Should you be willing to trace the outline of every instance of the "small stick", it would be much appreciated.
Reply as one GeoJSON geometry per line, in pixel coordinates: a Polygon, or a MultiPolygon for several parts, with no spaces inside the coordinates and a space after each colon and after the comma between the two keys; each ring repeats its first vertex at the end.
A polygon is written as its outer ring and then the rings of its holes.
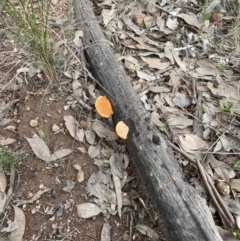
{"type": "Polygon", "coordinates": [[[131,216],[130,221],[129,234],[129,241],[132,241],[133,233],[133,215],[131,211],[130,214],[131,216]]]}
{"type": "Polygon", "coordinates": [[[209,179],[210,179],[209,173],[208,175],[205,170],[205,173],[207,177],[209,183],[217,200],[218,201],[220,206],[225,214],[232,223],[233,225],[234,223],[235,222],[233,217],[227,208],[220,195],[217,191],[215,187],[209,179]]]}
{"type": "MultiPolygon", "coordinates": [[[[215,192],[218,192],[215,190],[213,194],[213,192],[209,184],[210,183],[211,183],[209,179],[207,179],[206,173],[199,161],[198,159],[197,162],[197,166],[202,177],[205,185],[217,209],[221,215],[226,221],[227,225],[231,227],[233,224],[232,220],[227,217],[224,211],[220,206],[217,200],[214,195],[215,192]]],[[[215,189],[215,186],[213,185],[212,184],[212,188],[215,189]]],[[[226,211],[225,205],[224,208],[226,211]]],[[[223,205],[223,202],[222,203],[223,205]]]]}
{"type": "Polygon", "coordinates": [[[215,187],[211,182],[209,176],[203,168],[199,161],[196,161],[184,151],[180,149],[176,146],[170,142],[168,141],[170,147],[184,156],[191,162],[194,164],[196,164],[202,177],[206,187],[208,191],[210,196],[213,200],[215,205],[220,214],[221,213],[223,218],[225,219],[227,224],[230,226],[231,226],[234,224],[234,220],[232,216],[222,200],[222,199],[215,187]],[[211,189],[210,187],[211,185],[211,189]]]}

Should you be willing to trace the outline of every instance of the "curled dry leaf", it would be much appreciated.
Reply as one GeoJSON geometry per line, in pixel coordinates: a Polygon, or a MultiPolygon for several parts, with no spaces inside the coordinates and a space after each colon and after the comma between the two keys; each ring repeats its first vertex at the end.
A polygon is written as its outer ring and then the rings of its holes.
{"type": "Polygon", "coordinates": [[[101,208],[95,204],[93,203],[85,203],[77,205],[77,213],[79,217],[84,218],[88,218],[98,215],[100,212],[101,214],[101,208]]]}
{"type": "Polygon", "coordinates": [[[110,230],[111,232],[111,227],[109,223],[104,223],[103,226],[101,233],[101,241],[111,241],[111,237],[110,230]]]}
{"type": "Polygon", "coordinates": [[[23,236],[25,231],[25,222],[26,224],[25,216],[22,210],[19,208],[13,205],[14,211],[14,220],[17,224],[17,229],[16,229],[12,232],[11,233],[9,237],[9,241],[21,241],[23,240],[23,236]]]}
{"type": "Polygon", "coordinates": [[[149,237],[153,240],[159,240],[159,236],[154,230],[147,226],[142,224],[139,224],[135,226],[136,228],[137,229],[143,234],[149,237]]]}
{"type": "Polygon", "coordinates": [[[200,151],[204,149],[208,149],[209,147],[208,143],[203,140],[199,137],[193,134],[183,134],[178,137],[181,145],[185,150],[196,151],[200,151]]]}
{"type": "Polygon", "coordinates": [[[113,141],[118,139],[118,135],[117,137],[116,133],[105,127],[104,126],[100,121],[96,120],[92,123],[92,130],[96,132],[97,135],[101,138],[103,138],[107,140],[108,141],[113,141]]]}
{"type": "Polygon", "coordinates": [[[66,127],[68,130],[71,136],[77,140],[81,142],[83,142],[84,138],[84,130],[81,128],[79,128],[79,124],[78,123],[76,119],[75,121],[75,118],[70,115],[65,115],[64,118],[65,123],[66,127]]]}
{"type": "Polygon", "coordinates": [[[115,153],[110,157],[109,161],[112,172],[114,172],[118,177],[123,178],[124,174],[124,155],[116,153],[115,153]]]}

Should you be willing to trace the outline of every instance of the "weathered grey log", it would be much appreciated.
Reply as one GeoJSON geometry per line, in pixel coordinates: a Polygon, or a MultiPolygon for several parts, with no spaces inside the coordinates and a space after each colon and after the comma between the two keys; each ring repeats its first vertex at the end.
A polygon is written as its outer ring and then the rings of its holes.
{"type": "Polygon", "coordinates": [[[222,240],[216,228],[211,214],[205,202],[188,182],[184,176],[180,167],[173,155],[172,151],[163,137],[154,127],[150,122],[149,114],[145,110],[134,92],[126,77],[124,70],[114,55],[109,44],[105,38],[95,17],[91,6],[88,0],[74,0],[74,10],[77,29],[84,31],[83,42],[86,56],[92,72],[104,89],[113,106],[115,122],[122,120],[131,128],[126,143],[128,151],[138,170],[140,175],[148,190],[153,203],[162,216],[170,238],[173,241],[220,241],[222,240]]]}

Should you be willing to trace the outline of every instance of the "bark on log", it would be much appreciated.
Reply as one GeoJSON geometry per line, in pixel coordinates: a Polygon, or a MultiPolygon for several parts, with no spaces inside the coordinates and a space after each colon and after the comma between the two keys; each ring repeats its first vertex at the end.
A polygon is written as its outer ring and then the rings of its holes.
{"type": "Polygon", "coordinates": [[[106,93],[112,104],[114,112],[114,121],[122,120],[129,126],[130,130],[126,143],[128,151],[138,170],[140,175],[146,186],[153,203],[163,218],[171,241],[191,241],[195,240],[202,241],[222,241],[214,223],[212,216],[204,200],[198,195],[193,187],[188,182],[184,176],[180,167],[173,155],[172,151],[163,137],[150,122],[150,117],[136,96],[127,78],[124,70],[114,55],[107,40],[105,38],[95,17],[89,0],[74,0],[74,10],[77,29],[84,31],[83,43],[87,60],[95,77],[105,89],[106,93]]]}

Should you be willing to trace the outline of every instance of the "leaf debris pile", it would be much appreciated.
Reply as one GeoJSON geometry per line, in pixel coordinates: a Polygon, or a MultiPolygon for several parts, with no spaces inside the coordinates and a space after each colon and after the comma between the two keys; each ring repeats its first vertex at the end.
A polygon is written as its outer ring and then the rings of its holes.
{"type": "MultiPolygon", "coordinates": [[[[236,28],[239,27],[238,14],[233,6],[239,4],[237,1],[224,5],[219,1],[213,1],[206,6],[195,0],[189,1],[110,1],[95,1],[95,9],[102,24],[106,35],[115,49],[118,60],[124,67],[135,91],[145,108],[151,115],[151,121],[163,132],[174,147],[176,156],[190,182],[199,192],[209,195],[201,183],[200,176],[199,159],[209,183],[214,183],[228,211],[224,215],[233,215],[237,227],[236,231],[237,235],[240,228],[240,176],[239,151],[240,147],[239,134],[239,42],[236,28]]],[[[83,32],[77,31],[74,38],[56,41],[56,52],[61,56],[65,66],[61,71],[63,76],[58,89],[61,96],[66,96],[61,124],[52,123],[52,135],[69,134],[79,147],[70,149],[63,146],[53,151],[44,140],[45,133],[41,132],[41,121],[32,118],[30,125],[35,130],[31,137],[25,136],[34,154],[48,165],[58,166],[58,162],[67,158],[77,150],[83,154],[87,153],[99,170],[93,172],[86,181],[83,165],[74,165],[76,176],[74,180],[65,180],[66,186],[61,189],[70,194],[78,183],[86,183],[86,202],[76,203],[71,198],[61,205],[47,208],[44,212],[55,218],[55,213],[61,217],[61,213],[75,206],[78,217],[84,219],[92,218],[102,213],[106,218],[101,233],[101,240],[111,240],[111,226],[109,222],[111,215],[123,216],[133,205],[133,199],[124,191],[133,178],[127,174],[129,160],[124,143],[118,140],[111,120],[102,120],[94,111],[94,102],[101,93],[96,87],[97,83],[87,70],[82,49],[83,32]],[[78,116],[64,113],[72,109],[84,116],[82,122],[78,116]]],[[[0,85],[1,94],[0,111],[0,124],[6,131],[13,132],[17,130],[13,120],[8,113],[19,101],[13,94],[34,78],[37,87],[45,85],[40,71],[28,66],[24,66],[17,69],[17,74],[5,85],[0,85]]],[[[15,217],[8,227],[2,228],[1,232],[8,232],[21,238],[25,228],[25,221],[23,213],[17,206],[31,204],[37,201],[46,193],[54,198],[55,194],[53,189],[42,186],[40,190],[30,196],[28,200],[17,200],[14,207],[15,217]],[[16,228],[19,221],[23,225],[16,228]]],[[[52,11],[50,24],[51,28],[61,28],[68,20],[62,13],[65,3],[54,3],[54,7],[58,14],[52,11]]],[[[41,95],[50,103],[61,99],[51,88],[47,91],[43,90],[26,91],[29,96],[41,95]]],[[[159,235],[151,228],[143,224],[137,224],[134,228],[153,240],[159,240],[159,235]]],[[[1,174],[2,185],[1,190],[1,211],[9,200],[6,195],[6,178],[1,174]]],[[[0,135],[0,145],[13,145],[16,139],[0,135]]],[[[211,197],[209,201],[209,208],[218,222],[217,209],[211,197]]],[[[230,229],[227,234],[219,226],[219,231],[224,238],[228,234],[228,239],[235,240],[230,229]]],[[[1,53],[1,71],[8,57],[7,53],[1,53]]],[[[224,217],[220,216],[221,226],[227,228],[224,217]]],[[[73,33],[73,29],[68,28],[65,33],[73,33]]],[[[12,45],[6,39],[5,46],[12,45]]],[[[54,224],[55,232],[60,227],[54,224]]],[[[129,238],[131,232],[122,237],[129,238]]],[[[56,237],[54,232],[49,236],[56,237]]],[[[56,176],[56,183],[60,182],[56,176]]]]}

